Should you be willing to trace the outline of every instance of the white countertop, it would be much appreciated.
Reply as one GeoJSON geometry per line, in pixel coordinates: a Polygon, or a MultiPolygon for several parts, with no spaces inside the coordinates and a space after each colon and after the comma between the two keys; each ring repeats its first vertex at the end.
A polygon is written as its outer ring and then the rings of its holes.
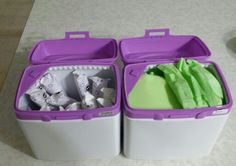
{"type": "Polygon", "coordinates": [[[27,23],[14,59],[6,81],[0,96],[0,166],[19,165],[29,166],[64,165],[68,166],[97,165],[124,165],[147,166],[152,165],[183,166],[187,165],[196,166],[205,166],[209,165],[216,166],[221,166],[223,165],[232,166],[236,165],[236,111],[234,107],[221,135],[210,155],[202,158],[181,160],[165,161],[154,161],[130,160],[121,155],[111,159],[104,159],[72,161],[41,161],[34,158],[29,146],[22,132],[15,119],[13,108],[14,97],[18,81],[23,68],[27,65],[27,55],[31,47],[38,41],[42,39],[63,38],[65,31],[90,31],[92,37],[112,37],[118,40],[122,38],[136,36],[142,36],[145,29],[158,28],[170,28],[172,34],[193,34],[200,37],[208,46],[211,51],[212,55],[211,59],[219,64],[225,76],[232,93],[234,101],[236,101],[236,8],[236,4],[235,0],[201,0],[190,2],[190,0],[178,0],[174,1],[168,0],[164,1],[158,0],[92,0],[71,0],[67,1],[59,0],[36,0],[27,23]]]}

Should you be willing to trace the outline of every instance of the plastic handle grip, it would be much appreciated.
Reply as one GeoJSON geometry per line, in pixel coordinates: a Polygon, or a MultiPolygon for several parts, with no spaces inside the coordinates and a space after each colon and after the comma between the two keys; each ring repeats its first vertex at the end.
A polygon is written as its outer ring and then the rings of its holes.
{"type": "Polygon", "coordinates": [[[87,31],[79,31],[77,32],[65,32],[65,39],[82,38],[89,38],[89,32],[87,31]]]}
{"type": "Polygon", "coordinates": [[[163,36],[169,36],[170,35],[169,31],[170,33],[170,30],[166,28],[167,29],[151,29],[145,30],[145,34],[144,37],[148,37],[163,36]]]}

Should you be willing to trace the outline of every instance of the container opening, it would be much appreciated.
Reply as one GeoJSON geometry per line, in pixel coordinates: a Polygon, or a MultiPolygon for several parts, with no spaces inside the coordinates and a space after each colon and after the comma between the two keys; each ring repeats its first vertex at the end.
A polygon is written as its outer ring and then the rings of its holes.
{"type": "MultiPolygon", "coordinates": [[[[116,95],[116,91],[115,74],[113,67],[108,65],[75,65],[71,66],[68,65],[64,66],[55,66],[49,67],[45,73],[42,73],[42,75],[39,79],[44,75],[47,73],[49,73],[54,76],[54,77],[59,84],[60,85],[67,96],[79,102],[81,102],[81,98],[77,89],[77,86],[75,82],[73,71],[78,71],[82,76],[83,74],[88,77],[92,77],[96,76],[100,78],[108,80],[107,88],[111,88],[113,89],[115,94],[113,95],[116,95]]],[[[31,100],[29,95],[24,93],[21,97],[20,96],[19,102],[17,105],[18,109],[25,111],[35,110],[39,111],[41,107],[36,104],[31,100]]],[[[89,92],[91,92],[93,86],[91,80],[89,80],[89,92]]],[[[56,105],[55,107],[55,111],[58,111],[59,109],[56,105]]],[[[99,103],[95,100],[98,108],[99,103]]],[[[112,105],[117,101],[114,101],[112,105]]],[[[99,97],[99,96],[97,96],[96,100],[99,97]]],[[[100,96],[101,97],[102,97],[106,98],[104,96],[100,96]]],[[[31,87],[34,86],[33,84],[31,87]]],[[[80,110],[83,108],[79,109],[80,110]]]]}
{"type": "MultiPolygon", "coordinates": [[[[139,111],[148,109],[151,110],[176,110],[180,109],[184,110],[184,109],[178,100],[176,96],[176,94],[166,81],[164,75],[161,71],[157,70],[153,70],[153,74],[147,74],[147,71],[152,71],[158,64],[154,64],[156,65],[149,65],[145,68],[140,77],[135,81],[130,80],[128,81],[134,83],[133,84],[132,86],[127,86],[128,82],[124,83],[126,84],[125,91],[127,98],[127,102],[130,108],[135,109],[133,110],[138,109],[139,111]]],[[[215,78],[219,81],[221,88],[223,91],[223,98],[221,99],[222,103],[221,105],[214,105],[216,106],[220,106],[224,105],[228,103],[226,92],[221,79],[217,71],[214,66],[214,64],[208,63],[204,63],[204,68],[214,75],[215,78]]],[[[196,107],[191,109],[200,108],[205,108],[210,107],[206,105],[207,106],[196,107]]],[[[135,80],[136,79],[138,78],[136,78],[132,76],[135,80]]],[[[127,77],[131,77],[131,76],[127,76],[127,77]]]]}

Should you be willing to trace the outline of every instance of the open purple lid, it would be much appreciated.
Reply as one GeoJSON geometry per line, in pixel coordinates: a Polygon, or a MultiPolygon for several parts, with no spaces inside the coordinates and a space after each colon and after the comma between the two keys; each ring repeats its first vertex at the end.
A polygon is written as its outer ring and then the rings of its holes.
{"type": "Polygon", "coordinates": [[[64,62],[79,61],[85,61],[108,62],[112,62],[116,60],[117,56],[117,47],[115,39],[105,38],[89,38],[89,32],[84,31],[82,32],[65,32],[65,39],[48,40],[44,40],[37,43],[35,47],[34,47],[29,55],[29,61],[33,64],[39,64],[64,62]]]}
{"type": "Polygon", "coordinates": [[[151,61],[171,59],[176,60],[182,57],[185,58],[190,58],[199,60],[208,58],[211,54],[209,50],[202,40],[195,36],[191,35],[170,35],[169,29],[151,29],[145,31],[144,37],[122,39],[119,46],[122,58],[125,63],[149,62],[151,61]]]}

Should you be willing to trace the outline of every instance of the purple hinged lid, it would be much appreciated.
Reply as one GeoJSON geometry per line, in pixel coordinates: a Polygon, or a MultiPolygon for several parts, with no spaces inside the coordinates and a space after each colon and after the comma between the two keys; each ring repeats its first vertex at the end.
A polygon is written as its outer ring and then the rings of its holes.
{"type": "Polygon", "coordinates": [[[29,61],[33,64],[59,63],[63,62],[80,61],[85,61],[108,62],[114,62],[117,57],[117,47],[115,39],[105,38],[89,38],[89,32],[85,31],[82,32],[65,32],[65,39],[48,40],[44,40],[37,43],[35,47],[34,47],[29,55],[29,61]]]}
{"type": "Polygon", "coordinates": [[[130,63],[147,62],[159,60],[164,60],[168,59],[169,60],[173,59],[174,60],[178,59],[182,57],[186,58],[199,59],[205,59],[209,57],[211,53],[205,44],[198,37],[191,35],[170,35],[169,29],[151,29],[145,31],[145,35],[143,37],[122,39],[120,42],[120,50],[123,61],[127,64],[130,63]]]}

